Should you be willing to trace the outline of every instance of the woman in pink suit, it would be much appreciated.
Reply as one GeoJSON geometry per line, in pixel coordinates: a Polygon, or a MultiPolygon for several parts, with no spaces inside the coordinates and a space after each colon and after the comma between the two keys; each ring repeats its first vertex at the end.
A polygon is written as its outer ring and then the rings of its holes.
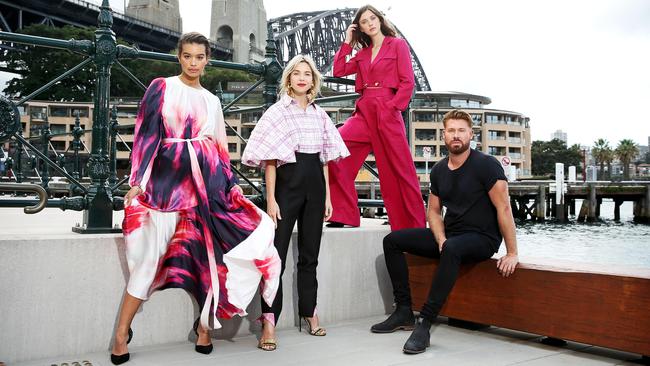
{"type": "Polygon", "coordinates": [[[337,77],[356,74],[355,89],[362,96],[357,100],[355,112],[339,130],[351,154],[348,158],[330,165],[331,187],[331,198],[334,209],[329,226],[360,226],[360,220],[354,182],[359,169],[370,152],[374,153],[380,177],[381,192],[389,217],[392,230],[425,227],[425,210],[418,180],[405,133],[405,125],[400,112],[407,108],[414,89],[414,77],[408,44],[402,39],[395,37],[396,32],[379,11],[368,4],[358,10],[352,23],[346,31],[346,38],[334,59],[333,74],[337,77]],[[355,56],[345,61],[357,44],[361,46],[355,56]]]}

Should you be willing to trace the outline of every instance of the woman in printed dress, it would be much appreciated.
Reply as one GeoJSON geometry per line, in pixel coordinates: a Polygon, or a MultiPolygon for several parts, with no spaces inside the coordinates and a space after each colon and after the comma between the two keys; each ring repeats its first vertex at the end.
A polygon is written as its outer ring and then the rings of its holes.
{"type": "MultiPolygon", "coordinates": [[[[264,113],[252,133],[242,157],[242,164],[265,167],[267,211],[276,224],[275,245],[282,261],[282,273],[284,272],[288,248],[294,226],[298,221],[298,240],[297,287],[300,322],[305,321],[310,335],[323,336],[327,333],[320,325],[316,312],[317,284],[316,272],[323,222],[332,215],[332,206],[330,202],[328,176],[328,163],[350,155],[347,148],[327,113],[313,102],[320,90],[321,76],[310,56],[298,55],[286,65],[281,81],[280,99],[264,113]]],[[[262,334],[258,347],[267,351],[276,350],[275,327],[282,308],[282,288],[281,284],[273,304],[262,303],[262,334]]]]}
{"type": "Polygon", "coordinates": [[[213,350],[208,330],[222,327],[216,317],[226,319],[235,315],[246,316],[245,309],[260,286],[263,300],[272,304],[279,283],[280,261],[273,243],[274,225],[271,219],[244,197],[230,166],[224,121],[219,99],[201,86],[199,78],[208,62],[210,49],[208,40],[199,33],[187,33],[179,39],[178,56],[182,71],[179,76],[155,79],[147,89],[138,113],[132,155],[131,188],[125,196],[125,216],[123,226],[130,277],[120,310],[111,357],[113,364],[120,364],[129,360],[127,345],[132,335],[130,325],[138,308],[154,291],[169,288],[182,288],[189,292],[199,304],[200,314],[194,328],[198,338],[195,350],[206,355],[213,350]]]}

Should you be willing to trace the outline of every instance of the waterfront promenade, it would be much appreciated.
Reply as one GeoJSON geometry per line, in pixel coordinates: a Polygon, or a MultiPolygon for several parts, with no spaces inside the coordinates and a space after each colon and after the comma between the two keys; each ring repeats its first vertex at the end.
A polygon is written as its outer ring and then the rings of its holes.
{"type": "MultiPolygon", "coordinates": [[[[574,343],[558,348],[540,344],[541,336],[493,327],[478,331],[449,327],[444,322],[432,331],[432,347],[423,355],[409,356],[402,354],[401,348],[408,335],[407,331],[379,336],[368,331],[370,325],[384,318],[391,305],[390,287],[381,254],[380,240],[388,231],[382,220],[364,218],[361,229],[325,229],[319,274],[320,287],[319,296],[319,313],[328,329],[328,337],[318,338],[299,333],[295,325],[291,270],[285,277],[286,312],[279,325],[279,349],[274,353],[263,352],[255,348],[259,328],[252,320],[260,311],[252,304],[248,319],[226,322],[223,330],[215,332],[215,352],[207,357],[193,352],[190,328],[194,315],[194,305],[181,290],[170,290],[154,295],[134,321],[135,336],[130,348],[133,355],[131,365],[315,364],[320,365],[356,364],[363,365],[457,365],[555,365],[560,364],[593,365],[632,364],[627,361],[640,355],[574,343]],[[346,253],[355,260],[342,261],[346,253]]],[[[82,365],[109,365],[108,351],[120,295],[126,280],[121,234],[83,235],[71,233],[70,228],[83,217],[80,212],[47,209],[37,215],[24,215],[21,209],[0,209],[0,248],[4,253],[0,260],[0,304],[3,331],[0,335],[0,360],[9,365],[73,365],[75,361],[82,365]]],[[[115,212],[114,223],[121,223],[122,212],[115,212]]]]}
{"type": "MultiPolygon", "coordinates": [[[[257,338],[253,335],[229,340],[213,340],[215,348],[211,355],[205,356],[194,352],[192,344],[187,341],[147,347],[130,347],[132,358],[126,365],[133,366],[175,366],[188,365],[205,366],[228,365],[246,366],[335,365],[373,366],[392,365],[414,366],[419,365],[520,365],[528,366],[575,365],[638,365],[627,360],[638,358],[636,355],[575,343],[559,348],[541,344],[539,336],[494,327],[483,331],[474,331],[451,327],[445,324],[432,327],[431,346],[425,353],[418,355],[404,355],[400,349],[410,333],[402,331],[390,334],[373,334],[368,330],[371,324],[383,320],[382,315],[334,324],[327,324],[328,335],[324,337],[314,337],[298,332],[297,328],[289,328],[278,331],[278,349],[273,352],[265,352],[255,348],[257,338]]],[[[98,352],[67,357],[48,358],[31,362],[17,363],[16,366],[63,366],[63,362],[71,366],[76,362],[81,366],[110,366],[108,347],[106,352],[98,352]]]]}

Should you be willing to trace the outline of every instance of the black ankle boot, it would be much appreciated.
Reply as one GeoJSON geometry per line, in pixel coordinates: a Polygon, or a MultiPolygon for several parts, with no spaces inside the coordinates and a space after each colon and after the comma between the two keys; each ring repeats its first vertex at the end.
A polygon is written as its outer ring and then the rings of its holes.
{"type": "Polygon", "coordinates": [[[409,338],[405,344],[403,348],[403,352],[407,354],[416,354],[424,352],[430,344],[430,328],[432,324],[429,320],[422,318],[416,325],[414,330],[409,338]]]}
{"type": "Polygon", "coordinates": [[[406,306],[398,306],[392,314],[384,321],[380,323],[376,324],[371,327],[371,332],[376,333],[390,333],[400,329],[405,330],[410,330],[414,329],[415,318],[412,311],[410,307],[406,306]]]}

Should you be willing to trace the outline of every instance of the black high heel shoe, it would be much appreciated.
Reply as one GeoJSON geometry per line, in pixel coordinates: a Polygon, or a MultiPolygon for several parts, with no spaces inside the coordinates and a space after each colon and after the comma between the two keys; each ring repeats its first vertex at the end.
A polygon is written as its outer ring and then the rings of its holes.
{"type": "MultiPolygon", "coordinates": [[[[120,355],[111,354],[111,362],[115,365],[120,365],[130,360],[130,353],[127,352],[127,353],[120,355]]],[[[131,328],[128,329],[128,333],[127,346],[131,341],[133,336],[133,332],[131,328]]]]}
{"type": "MultiPolygon", "coordinates": [[[[195,350],[197,353],[206,354],[204,355],[210,354],[213,350],[213,344],[211,343],[208,345],[200,345],[196,344],[195,346],[195,350]]],[[[198,333],[198,329],[200,318],[201,317],[197,318],[195,322],[194,321],[193,329],[198,338],[199,334],[198,333]]]]}

